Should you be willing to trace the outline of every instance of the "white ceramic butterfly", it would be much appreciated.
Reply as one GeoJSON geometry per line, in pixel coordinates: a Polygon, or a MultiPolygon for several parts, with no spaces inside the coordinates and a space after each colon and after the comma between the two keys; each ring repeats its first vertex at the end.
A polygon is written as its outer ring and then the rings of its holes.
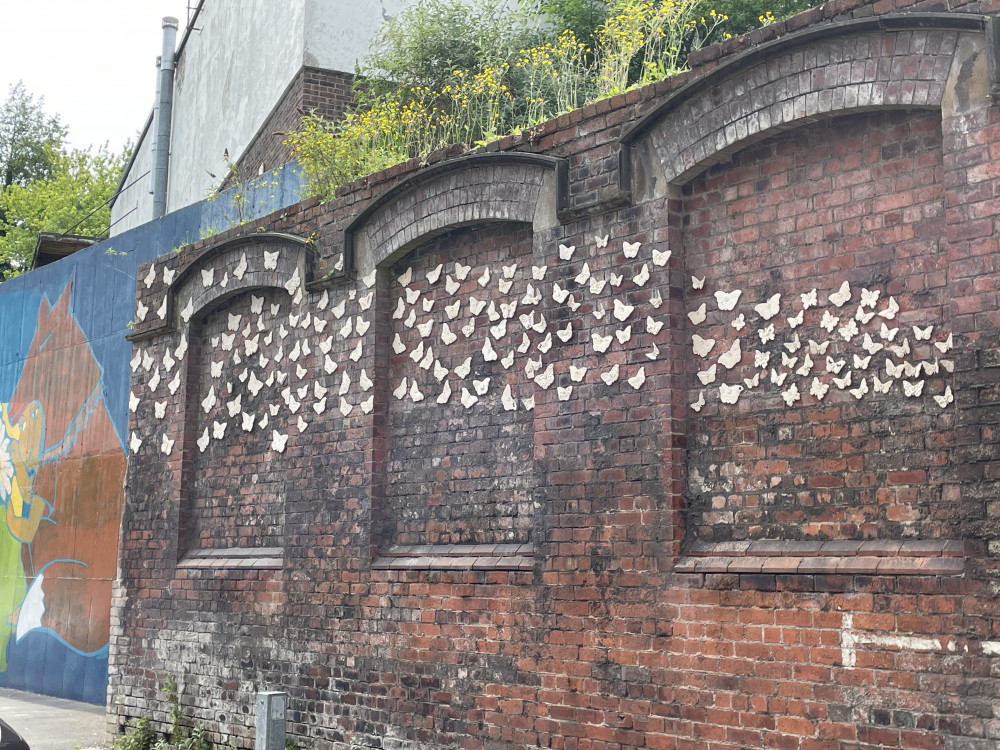
{"type": "Polygon", "coordinates": [[[708,385],[714,382],[716,378],[717,364],[713,364],[705,370],[697,372],[697,376],[702,385],[708,385]]]}
{"type": "Polygon", "coordinates": [[[595,351],[599,353],[605,353],[613,340],[613,335],[603,336],[595,331],[592,335],[591,338],[592,345],[595,351]]]}
{"type": "Polygon", "coordinates": [[[803,377],[807,376],[812,370],[814,363],[810,355],[806,353],[801,366],[794,372],[803,377]]]}
{"type": "Polygon", "coordinates": [[[719,388],[720,402],[727,404],[736,404],[745,387],[738,384],[735,385],[721,384],[719,388]]]}
{"type": "Polygon", "coordinates": [[[780,307],[780,301],[781,295],[778,293],[770,297],[766,302],[755,305],[754,309],[765,321],[769,320],[778,314],[780,307]]]}
{"type": "Polygon", "coordinates": [[[444,404],[448,402],[452,393],[452,390],[448,381],[445,381],[442,391],[436,399],[436,403],[440,404],[444,404]]]}
{"type": "MultiPolygon", "coordinates": [[[[743,290],[734,290],[730,292],[715,291],[715,295],[719,309],[725,311],[729,311],[734,309],[743,290]]],[[[694,288],[701,288],[699,285],[694,288]]]]}
{"type": "Polygon", "coordinates": [[[669,261],[672,251],[670,250],[663,252],[653,249],[652,254],[652,259],[655,266],[662,267],[669,261]]]}
{"type": "Polygon", "coordinates": [[[691,409],[696,412],[700,412],[706,402],[704,392],[703,390],[699,390],[699,397],[697,401],[690,404],[691,409]]]}
{"type": "Polygon", "coordinates": [[[934,342],[934,346],[937,350],[943,354],[949,352],[953,347],[953,334],[949,334],[948,338],[943,342],[934,342]]]}
{"type": "Polygon", "coordinates": [[[501,404],[506,411],[516,411],[517,407],[517,400],[513,397],[510,384],[508,383],[505,387],[501,397],[501,404]]]}
{"type": "Polygon", "coordinates": [[[634,306],[622,303],[620,299],[614,299],[614,308],[613,315],[618,321],[623,322],[628,319],[634,310],[634,306]]]}
{"type": "Polygon", "coordinates": [[[894,297],[890,297],[889,299],[887,308],[879,312],[878,315],[883,318],[890,320],[894,319],[900,308],[894,297]]]}
{"type": "Polygon", "coordinates": [[[742,357],[741,344],[741,340],[736,338],[729,350],[725,352],[718,357],[718,362],[727,369],[732,369],[735,365],[739,363],[742,357]]]}
{"type": "Polygon", "coordinates": [[[937,395],[933,397],[941,408],[945,408],[955,400],[950,386],[947,386],[943,395],[937,395]]]}
{"type": "Polygon", "coordinates": [[[694,354],[700,357],[705,358],[714,346],[716,342],[715,339],[705,339],[695,333],[692,337],[692,346],[694,354]]]}
{"type": "Polygon", "coordinates": [[[869,390],[866,379],[862,379],[858,387],[849,390],[849,393],[854,396],[859,401],[863,396],[869,392],[869,390]]]}
{"type": "Polygon", "coordinates": [[[810,387],[810,394],[821,401],[825,396],[829,390],[829,385],[820,381],[818,377],[814,377],[810,387]]]}
{"type": "Polygon", "coordinates": [[[644,286],[650,278],[650,274],[648,264],[643,264],[641,271],[633,278],[633,282],[640,287],[644,286]]]}
{"type": "Polygon", "coordinates": [[[829,294],[829,301],[837,307],[841,307],[849,301],[850,301],[852,295],[849,282],[845,280],[840,287],[838,291],[829,294]]]}
{"type": "Polygon", "coordinates": [[[707,303],[702,303],[697,309],[687,314],[693,325],[699,325],[704,322],[707,316],[707,303]]]}

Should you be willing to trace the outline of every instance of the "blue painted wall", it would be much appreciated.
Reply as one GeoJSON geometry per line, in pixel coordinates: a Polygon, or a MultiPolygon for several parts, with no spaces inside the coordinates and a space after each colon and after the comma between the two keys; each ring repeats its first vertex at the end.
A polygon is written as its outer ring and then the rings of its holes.
{"type": "Polygon", "coordinates": [[[253,181],[102,242],[48,266],[0,284],[0,540],[0,685],[100,704],[106,700],[110,588],[116,565],[127,438],[131,345],[125,338],[133,317],[137,269],[141,264],[196,240],[298,202],[303,179],[295,165],[287,165],[253,181]]]}

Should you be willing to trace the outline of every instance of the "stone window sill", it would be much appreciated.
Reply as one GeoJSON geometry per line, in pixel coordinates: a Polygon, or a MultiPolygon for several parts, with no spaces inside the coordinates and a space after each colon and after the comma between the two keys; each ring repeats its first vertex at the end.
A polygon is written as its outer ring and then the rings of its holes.
{"type": "Polygon", "coordinates": [[[531,571],[534,566],[534,549],[532,544],[484,544],[480,545],[393,545],[372,563],[373,570],[498,570],[531,571]]]}
{"type": "Polygon", "coordinates": [[[189,552],[178,564],[178,568],[191,569],[205,569],[214,570],[219,569],[258,570],[262,569],[273,570],[281,569],[283,565],[283,549],[279,547],[239,547],[231,548],[203,549],[189,552]]]}
{"type": "Polygon", "coordinates": [[[963,542],[951,540],[895,540],[839,541],[752,541],[692,544],[673,568],[678,573],[813,575],[960,575],[965,571],[965,551],[963,542]]]}

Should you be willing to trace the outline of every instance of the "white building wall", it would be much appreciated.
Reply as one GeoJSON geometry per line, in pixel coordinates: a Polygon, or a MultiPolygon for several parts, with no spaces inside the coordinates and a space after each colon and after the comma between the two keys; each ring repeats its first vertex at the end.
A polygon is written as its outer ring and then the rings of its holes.
{"type": "MultiPolygon", "coordinates": [[[[302,65],[353,73],[356,61],[367,54],[369,42],[383,23],[415,0],[206,0],[176,64],[167,201],[168,213],[203,199],[207,192],[217,187],[230,171],[223,154],[227,152],[231,160],[239,159],[302,65]]],[[[138,143],[136,156],[122,185],[136,183],[123,192],[112,206],[113,235],[152,220],[152,164],[151,145],[155,136],[152,126],[138,143]]],[[[156,96],[153,84],[147,94],[151,103],[156,96]]],[[[184,29],[179,29],[178,40],[183,39],[184,29]]],[[[150,50],[152,60],[160,50],[150,50]]]]}
{"type": "Polygon", "coordinates": [[[202,30],[191,33],[176,70],[171,137],[171,153],[166,210],[172,211],[200,200],[223,180],[229,171],[224,154],[234,161],[241,155],[303,63],[304,0],[207,0],[196,24],[202,30]]]}

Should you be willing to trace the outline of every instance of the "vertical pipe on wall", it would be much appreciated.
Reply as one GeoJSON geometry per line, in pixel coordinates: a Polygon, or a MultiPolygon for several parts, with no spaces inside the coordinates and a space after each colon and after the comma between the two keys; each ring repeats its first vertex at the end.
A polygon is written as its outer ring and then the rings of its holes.
{"type": "Polygon", "coordinates": [[[168,179],[170,135],[175,61],[174,54],[178,20],[172,17],[164,17],[162,21],[163,35],[163,47],[161,56],[154,150],[155,157],[153,179],[153,218],[162,217],[166,212],[166,195],[168,179]]]}
{"type": "MultiPolygon", "coordinates": [[[[152,126],[149,131],[153,134],[150,147],[151,159],[151,163],[155,166],[157,162],[157,142],[156,135],[158,131],[158,120],[161,85],[160,75],[162,58],[157,55],[155,64],[156,68],[155,94],[152,118],[152,126]]],[[[150,179],[148,192],[150,195],[154,194],[154,180],[150,179]]]]}

